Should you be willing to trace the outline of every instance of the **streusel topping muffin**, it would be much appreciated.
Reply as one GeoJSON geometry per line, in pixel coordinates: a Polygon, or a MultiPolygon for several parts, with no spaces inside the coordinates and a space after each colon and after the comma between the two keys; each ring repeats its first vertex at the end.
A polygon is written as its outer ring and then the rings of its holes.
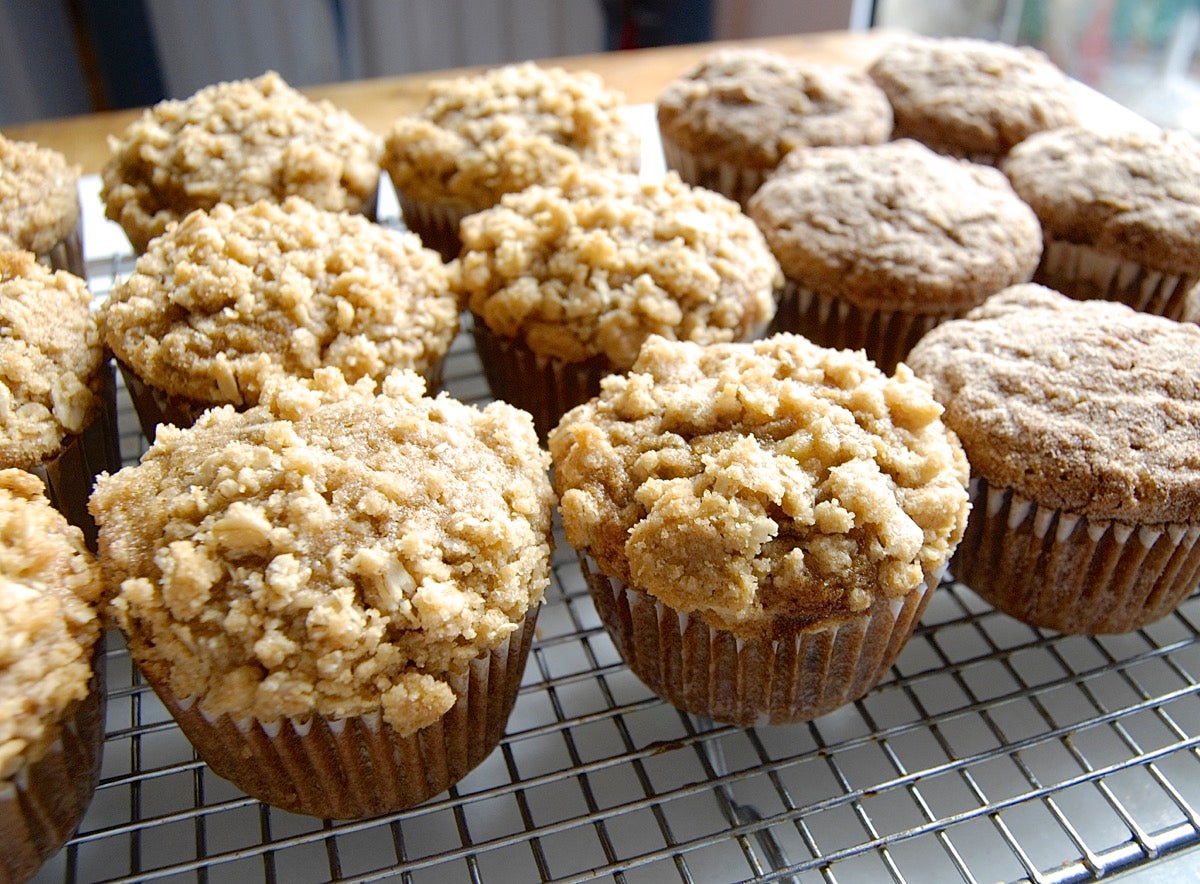
{"type": "Polygon", "coordinates": [[[61,153],[27,142],[13,141],[0,136],[0,249],[25,250],[40,255],[47,253],[58,243],[64,240],[76,229],[80,216],[78,192],[79,167],[68,163],[61,153]]]}

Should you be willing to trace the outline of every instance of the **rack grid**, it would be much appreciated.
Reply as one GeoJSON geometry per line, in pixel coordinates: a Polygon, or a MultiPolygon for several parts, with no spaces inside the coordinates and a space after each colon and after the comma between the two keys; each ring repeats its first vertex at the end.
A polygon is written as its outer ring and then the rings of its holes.
{"type": "MultiPolygon", "coordinates": [[[[592,605],[575,559],[558,528],[552,580],[516,705],[501,745],[456,787],[418,807],[366,821],[324,821],[267,807],[239,792],[200,762],[157,698],[140,679],[117,633],[109,633],[107,733],[101,783],[77,834],[34,880],[355,881],[575,882],[600,877],[619,882],[812,881],[1076,882],[1148,865],[1200,842],[1200,594],[1165,619],[1125,636],[1077,637],[1034,629],[1002,615],[950,577],[936,592],[918,628],[887,677],[862,700],[807,724],[745,728],[718,725],[678,711],[657,698],[622,664],[592,605]]],[[[444,388],[466,402],[485,403],[489,394],[467,332],[457,338],[446,364],[444,388]]],[[[89,281],[99,297],[132,266],[127,251],[91,257],[89,281]]],[[[123,458],[134,463],[145,447],[123,388],[120,401],[123,458]]]]}

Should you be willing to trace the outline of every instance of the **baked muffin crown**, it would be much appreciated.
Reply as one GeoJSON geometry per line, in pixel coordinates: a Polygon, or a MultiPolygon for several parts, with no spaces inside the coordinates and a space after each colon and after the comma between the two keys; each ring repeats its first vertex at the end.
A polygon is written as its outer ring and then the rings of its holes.
{"type": "Polygon", "coordinates": [[[1110,519],[1138,524],[1197,523],[1200,512],[1200,327],[1138,312],[1112,301],[1075,301],[1038,285],[1023,285],[995,295],[964,318],[940,325],[927,334],[907,358],[914,371],[929,381],[946,409],[945,422],[959,434],[974,472],[996,487],[1008,488],[1037,503],[1098,520],[1110,519]]]}
{"type": "Polygon", "coordinates": [[[0,135],[0,249],[18,249],[40,254],[46,253],[57,243],[67,237],[76,226],[80,217],[78,191],[79,167],[68,163],[60,153],[29,142],[12,141],[0,135]]]}
{"type": "Polygon", "coordinates": [[[834,621],[865,610],[878,597],[902,597],[937,572],[961,537],[968,512],[966,458],[927,386],[902,365],[894,377],[886,377],[860,353],[820,348],[797,335],[780,335],[753,343],[702,346],[650,338],[628,374],[605,379],[600,397],[569,412],[549,437],[567,540],[593,557],[604,573],[650,593],[675,610],[700,613],[711,625],[745,635],[782,636],[816,623],[834,621]]]}

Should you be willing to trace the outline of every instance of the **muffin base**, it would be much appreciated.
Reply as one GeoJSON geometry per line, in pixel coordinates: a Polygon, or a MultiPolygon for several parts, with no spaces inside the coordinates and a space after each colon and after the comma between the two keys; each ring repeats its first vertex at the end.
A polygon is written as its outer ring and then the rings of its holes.
{"type": "Polygon", "coordinates": [[[688,151],[664,133],[659,132],[667,168],[677,172],[684,182],[714,191],[738,202],[743,208],[774,169],[739,166],[733,163],[720,161],[704,155],[688,151]]]}
{"type": "Polygon", "coordinates": [[[950,565],[955,576],[997,609],[1029,625],[1067,633],[1092,635],[1130,632],[1167,615],[1192,593],[1200,579],[1200,525],[1177,524],[1142,526],[1093,519],[1047,507],[1025,499],[1006,488],[993,488],[982,478],[971,479],[972,509],[964,537],[950,565]]]}
{"type": "Polygon", "coordinates": [[[937,580],[928,581],[898,600],[877,600],[863,613],[838,623],[812,627],[784,639],[740,639],[728,631],[708,626],[700,616],[679,612],[650,595],[603,574],[588,554],[580,552],[578,561],[606,629],[631,670],[651,690],[683,711],[737,725],[784,724],[808,721],[861,698],[878,683],[904,647],[927,604],[937,580]]]}
{"type": "Polygon", "coordinates": [[[56,243],[46,252],[37,255],[38,261],[53,270],[61,270],[69,272],[83,279],[87,279],[86,264],[83,252],[82,239],[82,220],[80,220],[65,238],[56,243]]]}
{"type": "Polygon", "coordinates": [[[460,204],[438,203],[416,200],[398,191],[397,196],[405,226],[420,237],[424,245],[439,252],[446,262],[458,257],[462,244],[459,235],[459,222],[475,210],[460,204]]]}
{"type": "Polygon", "coordinates": [[[166,673],[142,666],[143,672],[202,759],[217,773],[256,799],[291,812],[328,818],[351,819],[377,815],[413,806],[453,786],[494,750],[503,734],[517,694],[535,628],[538,608],[532,608],[516,631],[502,645],[473,659],[466,673],[449,681],[458,701],[440,720],[408,736],[401,736],[377,714],[335,720],[315,715],[304,720],[288,719],[267,723],[206,715],[194,698],[177,699],[167,687],[166,673]]]}
{"type": "Polygon", "coordinates": [[[43,758],[22,770],[10,781],[0,782],[0,881],[24,881],[33,875],[73,834],[89,805],[98,781],[103,747],[105,700],[103,657],[103,640],[101,636],[93,653],[93,675],[87,696],[73,704],[60,724],[58,737],[43,758]]]}
{"type": "Polygon", "coordinates": [[[1089,246],[1062,241],[1046,236],[1041,260],[1033,280],[1078,300],[1098,299],[1122,302],[1137,310],[1177,320],[1186,319],[1195,320],[1200,317],[1189,315],[1188,295],[1200,280],[1200,275],[1176,274],[1153,270],[1133,262],[1106,255],[1089,246]]]}

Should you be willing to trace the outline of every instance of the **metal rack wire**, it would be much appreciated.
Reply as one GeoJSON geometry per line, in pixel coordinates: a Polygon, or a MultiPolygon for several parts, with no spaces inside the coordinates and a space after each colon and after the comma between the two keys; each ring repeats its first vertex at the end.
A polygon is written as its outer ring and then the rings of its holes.
{"type": "MultiPolygon", "coordinates": [[[[573,882],[607,877],[619,882],[767,881],[1082,881],[1141,866],[1200,842],[1200,596],[1193,596],[1168,618],[1129,635],[1088,639],[1035,630],[993,610],[956,581],[943,584],[889,676],[861,701],[807,724],[746,729],[716,725],[679,712],[655,697],[623,666],[595,611],[572,553],[559,532],[550,588],[509,730],[496,751],[452,790],[416,808],[374,819],[334,822],[289,814],[251,800],[207,769],[138,676],[116,633],[109,636],[107,733],[102,780],[78,833],[38,876],[37,881],[181,880],[573,882]]],[[[468,334],[457,339],[446,365],[446,390],[466,401],[485,402],[488,394],[468,334]]],[[[132,463],[145,447],[127,401],[121,399],[122,455],[132,463]]],[[[112,255],[91,264],[91,284],[100,295],[130,263],[112,255]]]]}

